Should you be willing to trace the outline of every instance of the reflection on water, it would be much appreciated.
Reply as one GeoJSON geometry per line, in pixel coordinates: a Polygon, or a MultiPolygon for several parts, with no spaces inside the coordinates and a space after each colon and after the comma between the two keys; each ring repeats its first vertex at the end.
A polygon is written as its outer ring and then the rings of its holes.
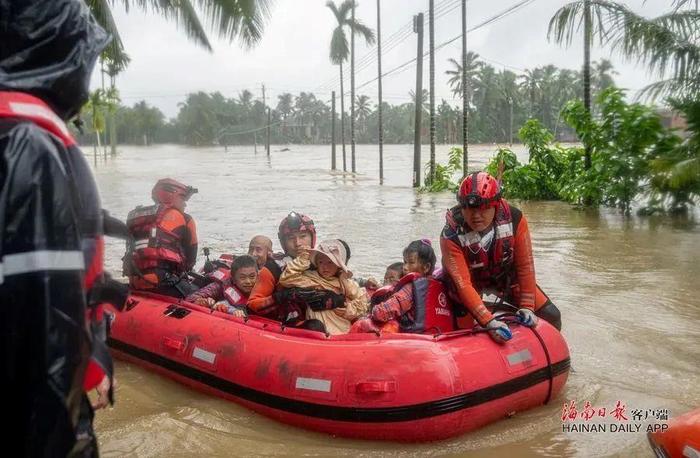
{"type": "MultiPolygon", "coordinates": [[[[699,230],[693,219],[625,218],[613,210],[577,211],[559,202],[529,202],[522,205],[532,233],[538,281],[563,312],[564,333],[570,345],[574,370],[563,396],[548,405],[497,423],[473,433],[437,444],[407,445],[337,439],[279,424],[229,402],[206,396],[126,363],[116,364],[120,385],[115,409],[98,414],[97,427],[104,456],[177,456],[204,455],[409,456],[461,455],[480,456],[650,456],[643,433],[562,433],[561,417],[563,399],[612,407],[618,399],[631,408],[666,408],[676,415],[700,405],[700,301],[695,285],[700,271],[699,230]]],[[[330,147],[293,146],[285,153],[273,145],[271,158],[251,147],[192,149],[174,146],[123,149],[118,157],[99,164],[96,173],[104,207],[121,219],[137,204],[149,204],[150,189],[158,178],[172,176],[200,189],[187,208],[197,221],[201,246],[210,246],[214,252],[243,252],[252,236],[260,232],[276,239],[277,224],[291,210],[307,213],[316,221],[320,239],[342,237],[352,246],[351,268],[359,274],[381,276],[386,265],[400,260],[403,247],[412,239],[428,237],[437,242],[446,209],[455,201],[451,193],[420,195],[411,189],[412,145],[385,146],[385,184],[378,185],[376,146],[357,146],[359,176],[330,171],[330,147]]],[[[119,276],[124,243],[108,242],[107,269],[119,276]]],[[[470,165],[481,168],[493,153],[493,147],[471,147],[470,165]]],[[[438,146],[438,160],[446,161],[448,147],[438,146]]],[[[516,150],[521,158],[527,153],[520,147],[516,150]]]]}

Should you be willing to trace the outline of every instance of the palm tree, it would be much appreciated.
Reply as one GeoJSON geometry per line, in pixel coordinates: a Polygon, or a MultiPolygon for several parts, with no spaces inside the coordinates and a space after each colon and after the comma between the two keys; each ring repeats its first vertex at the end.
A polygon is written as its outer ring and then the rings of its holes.
{"type": "MultiPolygon", "coordinates": [[[[426,89],[422,89],[422,111],[425,113],[429,113],[429,91],[426,89]]],[[[411,99],[411,104],[415,106],[416,102],[416,95],[415,91],[411,90],[410,89],[409,94],[409,95],[411,99]]]]}
{"type": "Polygon", "coordinates": [[[451,107],[448,102],[443,99],[441,103],[437,108],[438,126],[439,131],[443,132],[442,139],[442,143],[454,143],[455,141],[456,126],[458,119],[458,111],[451,107]]]}
{"type": "Polygon", "coordinates": [[[364,38],[367,44],[373,44],[375,39],[373,31],[358,20],[353,18],[351,14],[357,3],[353,0],[344,0],[338,7],[332,0],[328,0],[326,5],[332,12],[336,20],[337,25],[333,32],[330,47],[330,59],[332,64],[339,65],[340,77],[341,122],[341,138],[343,153],[344,172],[347,170],[346,164],[345,131],[344,127],[345,123],[344,98],[343,73],[343,62],[347,61],[350,51],[348,44],[348,40],[345,31],[347,27],[352,34],[359,35],[364,38]]]}
{"type": "MultiPolygon", "coordinates": [[[[300,129],[304,127],[304,132],[310,132],[310,126],[312,125],[307,122],[312,120],[317,100],[314,94],[310,92],[300,92],[299,96],[296,97],[295,104],[295,113],[300,127],[299,131],[303,131],[300,129]]],[[[307,138],[309,135],[305,135],[307,138]]]]}
{"type": "Polygon", "coordinates": [[[252,108],[253,102],[253,95],[251,91],[246,89],[239,93],[238,102],[241,107],[243,111],[243,117],[248,118],[250,114],[252,108]]]}
{"type": "Polygon", "coordinates": [[[278,102],[276,110],[280,115],[282,119],[282,129],[285,134],[287,130],[287,120],[289,116],[293,113],[293,97],[291,93],[284,93],[278,96],[278,102]]]}
{"type": "Polygon", "coordinates": [[[360,127],[361,132],[364,133],[366,129],[366,122],[372,111],[371,109],[369,96],[364,95],[358,95],[355,100],[355,110],[358,123],[360,127]]]}
{"type": "Polygon", "coordinates": [[[211,29],[218,33],[219,37],[226,38],[231,41],[240,40],[247,49],[253,46],[261,39],[264,24],[269,17],[272,0],[139,0],[135,1],[125,0],[85,0],[99,24],[113,36],[113,40],[105,51],[107,58],[118,65],[125,66],[128,62],[117,26],[111,11],[113,5],[120,3],[129,11],[131,4],[136,5],[144,11],[153,11],[170,20],[174,21],[183,28],[187,36],[211,53],[212,49],[209,39],[195,8],[195,4],[202,10],[204,18],[211,29]]]}
{"type": "Polygon", "coordinates": [[[514,116],[514,112],[518,103],[520,98],[519,87],[517,83],[517,75],[511,71],[503,69],[497,76],[497,82],[501,100],[499,118],[499,124],[502,128],[503,137],[508,139],[509,143],[512,144],[513,140],[514,116]],[[507,131],[504,127],[508,127],[507,131]]]}
{"type": "Polygon", "coordinates": [[[607,59],[600,59],[602,60],[593,62],[592,67],[592,73],[591,78],[595,93],[600,93],[604,90],[614,85],[613,75],[619,74],[614,69],[612,62],[607,59]]]}
{"type": "Polygon", "coordinates": [[[278,103],[276,109],[280,114],[285,121],[292,112],[293,110],[293,97],[291,93],[284,93],[278,96],[278,103]]]}
{"type": "Polygon", "coordinates": [[[663,79],[646,87],[642,93],[652,98],[662,95],[671,95],[684,98],[693,98],[700,89],[700,19],[697,11],[690,11],[682,8],[693,3],[689,0],[675,0],[669,13],[653,18],[647,18],[637,14],[622,4],[607,0],[577,0],[566,5],[557,11],[550,21],[549,28],[549,37],[560,43],[570,44],[576,31],[585,15],[585,5],[590,5],[590,19],[593,23],[591,36],[597,36],[601,45],[607,45],[627,58],[634,59],[646,64],[649,69],[663,79]]]}
{"type": "MultiPolygon", "coordinates": [[[[476,77],[482,64],[479,60],[479,54],[469,51],[467,54],[467,69],[466,73],[467,83],[467,100],[469,104],[473,97],[476,77]]],[[[452,58],[447,59],[453,66],[455,70],[446,70],[445,74],[450,76],[448,83],[455,98],[462,96],[462,67],[461,63],[452,58]]]]}
{"type": "Polygon", "coordinates": [[[524,74],[520,75],[519,78],[521,80],[520,87],[522,91],[526,94],[529,102],[529,109],[528,116],[534,118],[538,99],[541,97],[541,69],[535,68],[537,69],[526,69],[524,74]]]}

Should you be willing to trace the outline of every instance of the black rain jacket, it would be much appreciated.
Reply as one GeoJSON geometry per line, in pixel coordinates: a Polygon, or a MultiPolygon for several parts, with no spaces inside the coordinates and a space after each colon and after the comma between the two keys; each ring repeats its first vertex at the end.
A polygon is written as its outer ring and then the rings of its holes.
{"type": "Polygon", "coordinates": [[[99,54],[109,41],[108,35],[95,22],[84,3],[79,0],[0,0],[0,384],[3,395],[3,447],[14,456],[46,456],[95,455],[94,441],[90,437],[92,416],[85,392],[105,375],[111,375],[111,362],[104,343],[104,320],[91,305],[102,281],[103,219],[97,188],[88,164],[70,136],[64,122],[76,114],[87,99],[91,72],[99,54]]]}

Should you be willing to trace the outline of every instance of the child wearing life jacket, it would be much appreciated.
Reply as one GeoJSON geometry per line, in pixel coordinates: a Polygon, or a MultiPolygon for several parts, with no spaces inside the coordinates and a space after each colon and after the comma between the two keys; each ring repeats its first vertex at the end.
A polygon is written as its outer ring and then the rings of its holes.
{"type": "Polygon", "coordinates": [[[326,332],[332,335],[347,333],[356,318],[366,313],[369,307],[369,301],[364,289],[359,287],[351,278],[352,274],[346,266],[348,257],[344,242],[338,240],[322,241],[313,251],[307,247],[298,249],[297,257],[287,265],[279,280],[279,285],[285,293],[280,295],[284,297],[286,304],[281,304],[287,308],[287,322],[302,319],[313,322],[320,321],[325,327],[326,332]]]}
{"type": "Polygon", "coordinates": [[[394,285],[384,287],[376,292],[372,299],[374,306],[369,316],[354,322],[351,332],[392,332],[423,333],[446,332],[454,330],[452,311],[444,292],[443,284],[432,276],[436,262],[436,256],[429,239],[412,241],[403,251],[403,271],[405,275],[394,285]]]}
{"type": "Polygon", "coordinates": [[[399,282],[403,274],[403,262],[397,262],[393,263],[387,267],[385,273],[383,283],[384,286],[392,286],[399,282]]]}
{"type": "Polygon", "coordinates": [[[215,310],[240,317],[245,317],[248,298],[258,278],[258,268],[255,257],[244,255],[235,258],[231,266],[229,276],[223,276],[219,281],[215,281],[187,297],[185,300],[200,305],[207,306],[215,310]]]}

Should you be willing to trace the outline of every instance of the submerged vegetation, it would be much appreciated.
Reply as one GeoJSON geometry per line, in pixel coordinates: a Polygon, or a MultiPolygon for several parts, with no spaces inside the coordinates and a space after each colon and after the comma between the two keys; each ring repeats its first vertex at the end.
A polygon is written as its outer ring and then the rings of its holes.
{"type": "MultiPolygon", "coordinates": [[[[675,107],[687,120],[687,129],[684,133],[664,127],[658,114],[649,107],[639,103],[626,103],[622,89],[610,88],[599,95],[597,101],[599,113],[590,117],[580,100],[570,101],[562,111],[562,117],[576,132],[581,139],[591,145],[592,165],[590,169],[584,167],[584,148],[580,146],[563,146],[556,142],[553,133],[537,119],[529,119],[517,133],[529,152],[527,163],[521,163],[510,148],[499,148],[486,167],[487,172],[501,178],[504,197],[521,200],[561,200],[575,205],[612,206],[629,213],[633,203],[640,203],[640,212],[648,214],[661,211],[684,212],[700,198],[700,101],[673,102],[675,107]]],[[[422,192],[456,191],[461,174],[462,148],[452,148],[447,164],[436,164],[436,179],[431,183],[426,179],[422,192]]]]}
{"type": "Polygon", "coordinates": [[[699,151],[700,137],[700,102],[688,102],[675,105],[688,119],[688,138],[683,138],[680,133],[664,127],[658,114],[643,104],[625,102],[623,90],[612,88],[603,92],[598,99],[601,114],[591,117],[578,99],[567,104],[562,113],[566,122],[574,128],[581,139],[592,147],[592,167],[587,170],[584,166],[584,152],[582,147],[564,147],[554,142],[553,135],[536,120],[530,120],[518,132],[529,151],[529,162],[521,165],[514,153],[507,149],[500,149],[485,170],[497,176],[500,163],[505,167],[502,178],[505,197],[520,199],[546,199],[561,200],[575,204],[604,205],[617,207],[626,212],[630,211],[632,203],[636,201],[644,204],[642,211],[651,212],[667,209],[674,212],[686,210],[700,195],[699,151]]]}
{"type": "MultiPolygon", "coordinates": [[[[673,0],[669,12],[653,19],[641,16],[622,4],[607,0],[574,0],[561,7],[550,20],[548,36],[558,43],[569,44],[583,28],[585,43],[597,43],[644,66],[659,79],[641,92],[650,102],[664,95],[667,104],[688,123],[684,133],[666,127],[654,107],[628,100],[623,90],[615,88],[613,64],[605,59],[592,63],[585,57],[582,71],[546,66],[524,70],[521,74],[497,69],[481,60],[476,52],[468,52],[464,69],[460,60],[448,59],[451,68],[445,72],[455,99],[462,97],[462,81],[465,76],[470,143],[513,143],[516,126],[522,126],[516,134],[530,152],[524,165],[509,148],[500,148],[485,169],[502,180],[505,197],[521,199],[560,200],[580,206],[608,205],[629,213],[633,204],[641,203],[643,212],[671,211],[681,213],[700,199],[700,15],[689,0],[673,0]],[[560,140],[581,141],[583,146],[561,147],[560,140]],[[591,93],[596,102],[588,107],[580,100],[582,93],[588,102],[591,93]]],[[[318,95],[311,92],[282,93],[270,107],[246,90],[231,98],[217,92],[188,93],[175,118],[168,120],[158,108],[141,101],[129,107],[121,104],[113,80],[128,62],[111,15],[111,6],[124,2],[88,1],[90,8],[117,39],[104,55],[103,72],[110,76],[111,88],[96,91],[83,112],[87,128],[80,141],[100,143],[105,126],[105,112],[110,116],[105,142],[138,144],[177,143],[199,146],[263,143],[269,126],[272,143],[330,143],[333,120],[328,93],[318,95]]],[[[167,19],[175,19],[192,40],[209,50],[210,44],[192,4],[200,6],[209,29],[231,40],[237,39],[249,47],[259,41],[271,1],[231,2],[193,2],[147,1],[135,2],[140,8],[159,12],[167,19]]],[[[351,14],[356,1],[344,0],[338,4],[326,2],[337,22],[331,41],[330,56],[333,64],[339,65],[340,82],[349,51],[347,34],[358,35],[370,44],[375,39],[372,30],[351,14]]],[[[336,142],[349,141],[346,111],[354,111],[355,138],[358,143],[378,143],[378,108],[365,93],[355,96],[336,113],[336,142]]],[[[406,103],[382,104],[384,143],[412,143],[414,138],[415,97],[413,93],[405,95],[406,103]]],[[[462,114],[458,100],[443,100],[436,106],[435,137],[438,143],[462,143],[462,114]]],[[[454,191],[462,171],[462,148],[452,148],[446,164],[435,164],[435,176],[421,190],[431,192],[454,191]]],[[[421,139],[427,143],[430,121],[426,114],[420,127],[421,139]]],[[[341,101],[346,101],[341,84],[341,101]]],[[[430,98],[424,89],[423,100],[430,98]]]]}

